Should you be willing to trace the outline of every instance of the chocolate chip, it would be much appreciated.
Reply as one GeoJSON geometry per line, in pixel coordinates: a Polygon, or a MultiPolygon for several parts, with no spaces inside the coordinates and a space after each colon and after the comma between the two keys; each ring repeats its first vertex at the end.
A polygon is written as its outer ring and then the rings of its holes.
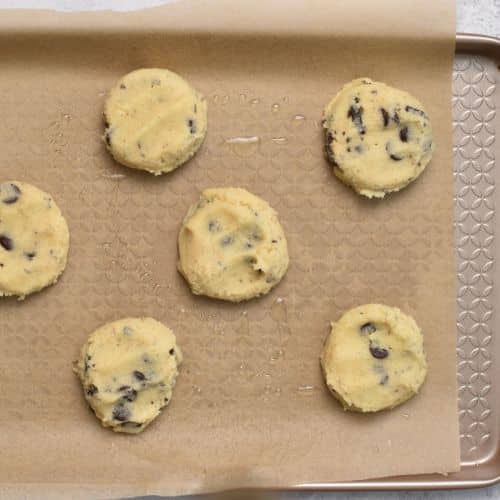
{"type": "Polygon", "coordinates": [[[404,158],[402,156],[394,154],[391,154],[389,155],[392,160],[396,161],[400,161],[404,158]]]}
{"type": "Polygon", "coordinates": [[[120,84],[120,89],[126,89],[126,85],[123,83],[120,84]]]}
{"type": "Polygon", "coordinates": [[[221,241],[220,243],[222,247],[230,246],[230,245],[234,243],[234,237],[231,235],[226,235],[221,241]]]}
{"type": "Polygon", "coordinates": [[[86,394],[89,396],[94,396],[97,392],[98,394],[98,387],[93,384],[89,384],[86,389],[86,394]]]}
{"type": "Polygon", "coordinates": [[[329,146],[334,140],[334,138],[331,132],[327,132],[326,137],[326,141],[329,146]]]}
{"type": "Polygon", "coordinates": [[[350,143],[351,139],[352,138],[348,137],[346,139],[346,143],[350,143]]]}
{"type": "Polygon", "coordinates": [[[146,379],[146,376],[140,371],[135,370],[133,373],[134,377],[138,380],[142,381],[146,379]]]}
{"type": "Polygon", "coordinates": [[[6,204],[11,204],[16,203],[18,199],[21,193],[21,192],[20,188],[16,185],[11,183],[7,189],[11,193],[8,193],[6,197],[2,199],[2,202],[6,204]]]}
{"type": "Polygon", "coordinates": [[[172,348],[169,350],[169,354],[172,355],[176,354],[175,353],[175,349],[173,348],[172,348]]]}
{"type": "Polygon", "coordinates": [[[217,221],[212,220],[208,222],[208,230],[211,232],[218,232],[221,230],[221,226],[219,222],[217,221]]]}
{"type": "Polygon", "coordinates": [[[384,127],[386,127],[388,126],[390,117],[388,112],[386,109],[382,108],[380,108],[381,113],[383,118],[383,123],[384,127]]]}
{"type": "Polygon", "coordinates": [[[408,140],[408,127],[405,126],[399,130],[399,136],[401,141],[403,142],[407,142],[408,140]]]}
{"type": "Polygon", "coordinates": [[[187,125],[189,129],[191,134],[195,134],[196,132],[196,122],[192,119],[188,119],[187,121],[187,125]]]}
{"type": "Polygon", "coordinates": [[[125,393],[123,396],[123,399],[127,401],[132,402],[137,398],[137,392],[135,389],[129,388],[125,393]]]}
{"type": "Polygon", "coordinates": [[[373,333],[376,331],[376,327],[373,323],[369,322],[364,324],[360,327],[360,330],[361,334],[366,335],[368,335],[373,333]]]}
{"type": "Polygon", "coordinates": [[[104,138],[106,143],[109,147],[111,144],[111,131],[109,130],[106,130],[104,138]]]}
{"type": "Polygon", "coordinates": [[[347,113],[347,117],[350,118],[358,130],[361,135],[365,132],[365,127],[363,123],[363,112],[364,110],[362,106],[351,105],[347,113]]]}
{"type": "Polygon", "coordinates": [[[351,148],[349,146],[347,149],[347,152],[351,152],[351,148]]]}
{"type": "Polygon", "coordinates": [[[113,419],[117,420],[122,422],[127,421],[130,416],[130,411],[125,407],[120,405],[113,408],[112,415],[113,419]]]}
{"type": "Polygon", "coordinates": [[[123,334],[127,336],[131,336],[134,332],[129,326],[125,326],[123,329],[123,334]]]}
{"type": "Polygon", "coordinates": [[[389,375],[385,374],[381,379],[380,378],[379,385],[386,385],[389,379],[389,375]]]}
{"type": "Polygon", "coordinates": [[[406,106],[405,107],[405,111],[422,116],[423,117],[428,118],[425,112],[424,111],[414,107],[408,105],[406,106]]]}
{"type": "Polygon", "coordinates": [[[359,97],[355,97],[354,99],[355,103],[359,103],[360,99],[359,101],[359,97]]]}
{"type": "Polygon", "coordinates": [[[12,239],[7,236],[8,235],[2,234],[0,236],[0,244],[5,250],[10,251],[13,249],[14,245],[12,239]]]}
{"type": "Polygon", "coordinates": [[[24,252],[25,257],[29,260],[31,261],[36,256],[36,252],[32,251],[33,252],[24,252]]]}
{"type": "Polygon", "coordinates": [[[361,153],[363,151],[363,147],[360,145],[356,145],[354,149],[355,149],[356,152],[361,153]]]}
{"type": "Polygon", "coordinates": [[[128,385],[123,385],[118,388],[118,391],[125,391],[130,389],[130,386],[128,385]]]}
{"type": "Polygon", "coordinates": [[[395,161],[399,161],[403,159],[403,156],[398,154],[394,154],[391,150],[391,147],[389,142],[387,142],[385,147],[386,151],[391,159],[395,161]]]}
{"type": "Polygon", "coordinates": [[[376,346],[374,346],[370,343],[369,349],[372,356],[377,359],[382,359],[386,358],[389,354],[388,350],[384,348],[376,346]]]}
{"type": "Polygon", "coordinates": [[[279,240],[273,239],[270,241],[274,244],[276,244],[278,241],[279,240]]]}
{"type": "Polygon", "coordinates": [[[400,119],[399,114],[395,111],[392,119],[393,119],[394,122],[399,125],[400,123],[400,119]]]}

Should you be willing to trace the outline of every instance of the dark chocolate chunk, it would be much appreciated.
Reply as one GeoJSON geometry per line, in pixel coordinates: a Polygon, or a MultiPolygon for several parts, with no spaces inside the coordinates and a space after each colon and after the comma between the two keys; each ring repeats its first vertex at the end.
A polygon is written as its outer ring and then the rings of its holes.
{"type": "Polygon", "coordinates": [[[217,232],[221,230],[221,226],[219,222],[211,220],[211,221],[208,222],[208,230],[211,232],[217,232]]]}
{"type": "Polygon", "coordinates": [[[393,119],[394,122],[399,125],[400,123],[400,119],[399,114],[395,111],[392,119],[393,119]]]}
{"type": "Polygon", "coordinates": [[[391,159],[395,161],[399,161],[403,159],[403,156],[402,156],[398,154],[394,154],[391,150],[390,143],[388,142],[385,147],[386,151],[391,159]]]}
{"type": "Polygon", "coordinates": [[[140,371],[135,370],[133,373],[134,377],[138,380],[142,381],[146,379],[146,376],[140,371]]]}
{"type": "Polygon", "coordinates": [[[128,385],[123,385],[118,388],[118,391],[125,391],[130,389],[130,386],[128,385]]]}
{"type": "Polygon", "coordinates": [[[273,239],[270,241],[274,244],[276,244],[278,241],[279,240],[273,239]]]}
{"type": "Polygon", "coordinates": [[[350,143],[351,139],[352,138],[348,137],[346,139],[346,143],[350,143]]]}
{"type": "Polygon", "coordinates": [[[121,405],[113,407],[112,415],[113,419],[117,420],[118,421],[123,422],[128,420],[130,416],[130,412],[129,409],[121,405]]]}
{"type": "Polygon", "coordinates": [[[176,354],[175,353],[175,349],[173,348],[172,348],[169,350],[169,354],[172,355],[176,354]]]}
{"type": "Polygon", "coordinates": [[[126,390],[124,396],[123,394],[123,399],[130,402],[134,401],[137,397],[137,392],[135,389],[129,388],[130,389],[126,390]]]}
{"type": "Polygon", "coordinates": [[[104,138],[107,145],[110,146],[111,144],[111,132],[110,130],[106,130],[104,138]]]}
{"type": "Polygon", "coordinates": [[[189,129],[191,134],[195,134],[196,132],[196,122],[192,119],[188,119],[187,121],[187,125],[189,129]]]}
{"type": "Polygon", "coordinates": [[[21,193],[21,192],[20,188],[16,185],[12,183],[10,185],[10,192],[7,196],[7,197],[3,198],[2,201],[5,204],[11,204],[16,203],[18,199],[21,193]]]}
{"type": "Polygon", "coordinates": [[[382,359],[386,358],[389,354],[388,350],[384,348],[376,346],[374,346],[370,343],[369,349],[372,356],[377,359],[382,359]]]}
{"type": "Polygon", "coordinates": [[[351,152],[351,148],[349,146],[347,149],[347,152],[351,152]]]}
{"type": "Polygon", "coordinates": [[[120,84],[120,89],[126,89],[126,85],[123,83],[120,84]]]}
{"type": "Polygon", "coordinates": [[[98,387],[93,384],[89,384],[86,389],[86,394],[89,396],[94,396],[97,392],[98,394],[98,387]]]}
{"type": "Polygon", "coordinates": [[[425,112],[424,111],[414,107],[408,105],[406,106],[405,107],[405,111],[422,116],[423,117],[428,118],[425,112]]]}
{"type": "Polygon", "coordinates": [[[24,252],[25,257],[29,260],[31,261],[36,256],[36,252],[34,251],[30,252],[24,252]]]}
{"type": "Polygon", "coordinates": [[[408,127],[405,126],[399,130],[399,136],[401,141],[403,142],[407,142],[408,140],[408,127]]]}
{"type": "Polygon", "coordinates": [[[359,97],[356,96],[354,99],[355,103],[359,103],[360,101],[359,97]]]}
{"type": "Polygon", "coordinates": [[[347,117],[350,118],[358,130],[359,133],[361,134],[365,133],[365,127],[363,123],[363,112],[364,110],[362,106],[355,105],[351,105],[347,113],[347,117]]]}
{"type": "Polygon", "coordinates": [[[383,123],[384,127],[386,127],[388,126],[390,117],[388,111],[383,108],[380,108],[381,113],[383,118],[383,123]]]}
{"type": "Polygon", "coordinates": [[[10,251],[13,249],[14,245],[12,239],[8,237],[8,236],[4,234],[0,234],[0,244],[5,250],[10,251]]]}
{"type": "Polygon", "coordinates": [[[376,331],[376,327],[373,323],[369,322],[364,324],[360,327],[360,330],[361,334],[365,335],[373,333],[376,331]]]}
{"type": "Polygon", "coordinates": [[[395,154],[391,154],[389,155],[392,160],[396,161],[400,161],[404,158],[402,156],[395,154]]]}

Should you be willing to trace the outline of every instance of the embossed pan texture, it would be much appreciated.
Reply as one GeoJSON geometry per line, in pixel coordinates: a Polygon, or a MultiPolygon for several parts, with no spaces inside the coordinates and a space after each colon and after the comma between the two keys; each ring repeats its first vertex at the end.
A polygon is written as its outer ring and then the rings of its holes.
{"type": "MultiPolygon", "coordinates": [[[[2,177],[29,181],[52,193],[68,219],[73,239],[68,267],[59,284],[22,302],[9,299],[0,302],[1,365],[0,396],[0,447],[0,491],[103,496],[155,493],[169,494],[210,491],[231,487],[301,488],[384,487],[438,485],[437,478],[351,483],[341,481],[427,472],[450,472],[458,467],[458,425],[456,401],[455,263],[453,257],[453,194],[451,124],[450,82],[452,48],[443,32],[395,44],[384,39],[334,39],[327,36],[208,34],[122,32],[117,27],[110,33],[16,31],[0,36],[2,177]],[[365,74],[409,90],[427,104],[439,146],[428,170],[410,188],[379,203],[359,198],[335,179],[322,156],[321,109],[343,82],[365,74]],[[188,207],[206,186],[240,185],[265,198],[278,211],[288,237],[292,262],[285,280],[267,297],[237,305],[192,296],[175,268],[177,230],[188,207]],[[186,356],[172,404],[141,436],[118,436],[100,427],[84,402],[70,365],[88,334],[101,324],[126,315],[151,315],[171,326],[186,356]],[[421,395],[395,411],[369,416],[344,413],[324,388],[317,359],[331,320],[353,305],[371,301],[395,304],[414,316],[425,331],[430,371],[421,395]],[[208,97],[210,130],[201,151],[191,162],[166,177],[156,178],[115,165],[101,144],[102,108],[106,91],[122,73],[141,66],[166,66],[179,72],[208,97]],[[331,65],[332,42],[339,51],[331,65]]],[[[486,58],[459,56],[454,74],[456,208],[457,234],[459,246],[459,372],[463,472],[474,470],[475,480],[493,477],[498,438],[493,383],[496,367],[493,355],[493,190],[494,113],[496,95],[494,65],[486,58]]]]}

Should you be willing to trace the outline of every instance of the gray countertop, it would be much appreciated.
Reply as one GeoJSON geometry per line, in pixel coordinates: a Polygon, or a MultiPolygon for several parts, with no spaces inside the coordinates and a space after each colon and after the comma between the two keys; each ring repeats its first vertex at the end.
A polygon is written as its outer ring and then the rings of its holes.
{"type": "MultiPolygon", "coordinates": [[[[339,499],[366,500],[425,500],[431,500],[435,499],[446,500],[470,499],[479,500],[500,498],[500,484],[495,486],[481,489],[460,491],[436,491],[404,493],[400,492],[376,492],[300,493],[281,493],[278,498],[282,500],[335,500],[339,499]]],[[[457,0],[457,31],[490,35],[500,37],[500,0],[457,0]]],[[[0,8],[48,8],[60,10],[100,10],[104,9],[125,10],[131,10],[155,6],[167,3],[173,0],[0,0],[0,8]]]]}

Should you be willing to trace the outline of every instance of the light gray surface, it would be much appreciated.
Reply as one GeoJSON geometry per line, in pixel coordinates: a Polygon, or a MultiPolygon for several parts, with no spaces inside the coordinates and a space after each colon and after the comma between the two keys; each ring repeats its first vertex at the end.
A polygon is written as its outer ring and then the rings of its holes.
{"type": "MultiPolygon", "coordinates": [[[[277,497],[281,500],[337,500],[341,499],[358,500],[431,500],[435,499],[446,500],[471,500],[500,499],[500,484],[489,488],[459,491],[421,492],[404,493],[396,492],[365,493],[367,492],[309,493],[296,494],[284,493],[277,497]]],[[[105,9],[122,10],[130,10],[155,6],[178,0],[0,0],[0,8],[49,8],[59,10],[101,10],[105,9]]],[[[457,31],[490,35],[500,37],[500,0],[457,0],[457,31]]],[[[416,1],[435,1],[433,0],[412,0],[416,1]]]]}

